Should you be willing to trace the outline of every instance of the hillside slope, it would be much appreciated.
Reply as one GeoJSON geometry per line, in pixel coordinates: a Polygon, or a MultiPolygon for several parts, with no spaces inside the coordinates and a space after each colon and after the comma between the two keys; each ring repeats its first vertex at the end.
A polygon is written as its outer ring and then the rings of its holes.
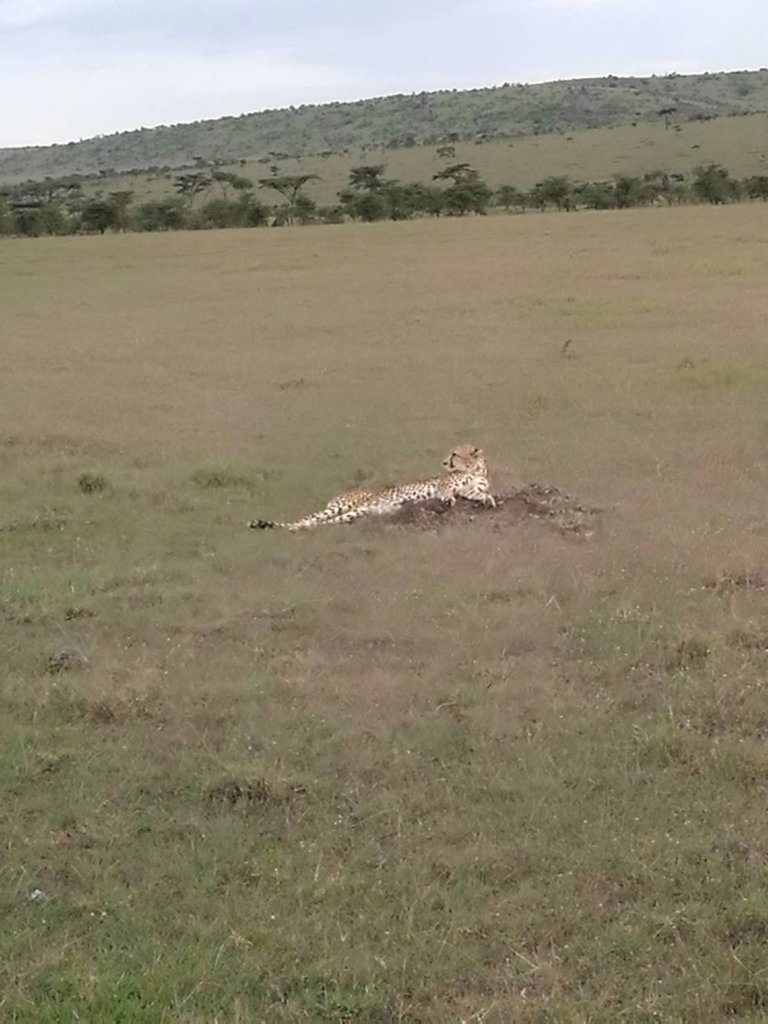
{"type": "Polygon", "coordinates": [[[726,115],[768,111],[768,68],[757,71],[643,78],[603,78],[562,81],[531,85],[515,84],[465,91],[444,91],[267,111],[187,124],[147,128],[55,146],[0,149],[0,181],[9,182],[63,175],[191,165],[197,159],[231,161],[275,155],[279,158],[344,151],[355,146],[400,148],[443,141],[470,141],[625,125],[659,119],[659,112],[674,107],[674,118],[680,122],[726,115]]]}

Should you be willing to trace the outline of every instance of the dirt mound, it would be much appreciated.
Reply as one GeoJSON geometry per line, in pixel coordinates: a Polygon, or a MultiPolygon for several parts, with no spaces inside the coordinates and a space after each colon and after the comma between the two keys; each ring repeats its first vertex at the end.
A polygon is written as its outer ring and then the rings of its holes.
{"type": "Polygon", "coordinates": [[[758,570],[750,570],[746,572],[734,573],[723,573],[718,576],[707,578],[704,583],[705,589],[712,590],[721,594],[730,594],[742,590],[764,591],[768,590],[768,576],[765,572],[758,570]]]}
{"type": "Polygon", "coordinates": [[[481,520],[500,530],[533,518],[544,521],[560,532],[588,537],[594,532],[595,518],[601,511],[597,508],[584,506],[567,494],[552,485],[532,483],[508,495],[496,495],[496,508],[485,507],[460,498],[452,508],[438,501],[407,505],[386,519],[388,523],[422,529],[433,529],[450,524],[465,524],[481,520]]]}

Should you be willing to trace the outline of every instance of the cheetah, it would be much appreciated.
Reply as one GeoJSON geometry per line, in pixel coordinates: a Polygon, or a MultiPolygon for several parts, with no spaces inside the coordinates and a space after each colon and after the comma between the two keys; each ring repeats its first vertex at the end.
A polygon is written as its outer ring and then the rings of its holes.
{"type": "Polygon", "coordinates": [[[408,503],[420,503],[433,499],[439,500],[450,506],[454,505],[458,496],[494,508],[496,503],[489,491],[488,469],[483,450],[471,444],[462,444],[453,449],[443,462],[447,471],[441,475],[417,482],[394,486],[379,490],[361,490],[347,491],[331,500],[324,509],[292,522],[278,522],[260,519],[251,520],[247,525],[255,529],[281,528],[294,532],[325,524],[349,523],[361,517],[392,514],[408,503]]]}

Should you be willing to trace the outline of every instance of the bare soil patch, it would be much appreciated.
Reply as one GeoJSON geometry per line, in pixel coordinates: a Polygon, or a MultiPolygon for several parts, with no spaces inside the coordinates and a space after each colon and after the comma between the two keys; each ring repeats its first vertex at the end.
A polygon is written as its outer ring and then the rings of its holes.
{"type": "Polygon", "coordinates": [[[723,594],[729,594],[739,591],[763,591],[768,590],[768,574],[760,570],[751,570],[746,572],[732,573],[723,573],[718,576],[710,577],[705,580],[705,588],[723,594]]]}
{"type": "Polygon", "coordinates": [[[437,501],[407,505],[385,520],[389,523],[428,530],[451,524],[465,525],[480,520],[499,530],[518,525],[530,519],[541,520],[561,533],[589,537],[593,535],[597,517],[603,510],[585,505],[553,485],[532,483],[510,494],[495,496],[496,507],[485,507],[460,498],[452,507],[437,501]]]}

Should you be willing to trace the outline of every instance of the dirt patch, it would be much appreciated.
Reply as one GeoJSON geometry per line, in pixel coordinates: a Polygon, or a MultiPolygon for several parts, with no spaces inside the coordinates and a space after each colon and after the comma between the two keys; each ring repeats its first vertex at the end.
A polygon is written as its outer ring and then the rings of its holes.
{"type": "Polygon", "coordinates": [[[306,791],[302,785],[296,784],[291,785],[283,784],[276,786],[261,778],[240,779],[228,777],[208,786],[204,794],[205,800],[212,805],[227,806],[241,810],[250,811],[271,806],[282,806],[303,795],[306,791]]]}
{"type": "Polygon", "coordinates": [[[495,496],[496,508],[486,507],[460,498],[453,507],[437,501],[407,505],[385,520],[389,523],[421,529],[433,529],[450,524],[466,524],[479,520],[490,524],[496,529],[504,529],[534,518],[543,521],[561,533],[589,537],[594,533],[596,518],[602,510],[598,508],[585,506],[566,493],[551,485],[532,483],[508,495],[495,496]]]}
{"type": "Polygon", "coordinates": [[[754,570],[735,574],[723,573],[716,577],[711,577],[705,580],[705,588],[723,594],[730,594],[742,590],[763,591],[768,590],[768,574],[758,570],[754,570]]]}
{"type": "Polygon", "coordinates": [[[673,672],[700,668],[711,654],[711,650],[705,641],[695,638],[690,638],[682,641],[664,652],[663,663],[665,670],[673,672]]]}
{"type": "Polygon", "coordinates": [[[726,643],[729,647],[748,652],[757,651],[764,652],[768,652],[768,634],[761,632],[756,632],[749,630],[736,629],[729,632],[726,637],[726,643]]]}

